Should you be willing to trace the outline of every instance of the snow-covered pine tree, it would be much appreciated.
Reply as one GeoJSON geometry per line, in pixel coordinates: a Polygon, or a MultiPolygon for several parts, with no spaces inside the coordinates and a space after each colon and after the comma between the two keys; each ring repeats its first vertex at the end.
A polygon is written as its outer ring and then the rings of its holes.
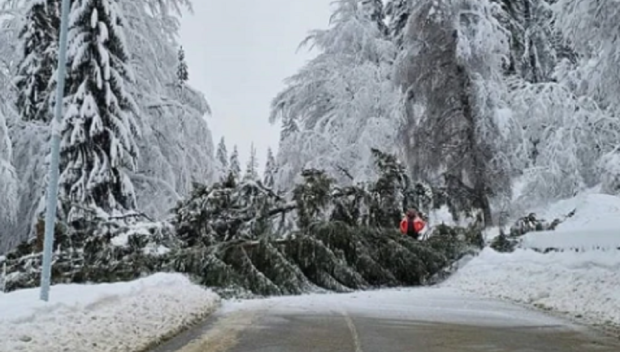
{"type": "Polygon", "coordinates": [[[217,171],[220,178],[228,176],[227,175],[229,163],[228,154],[225,142],[225,138],[226,137],[222,136],[218,144],[216,153],[217,171]]]}
{"type": "Polygon", "coordinates": [[[430,2],[415,2],[410,16],[403,55],[399,59],[397,75],[398,82],[412,100],[408,103],[404,139],[409,165],[417,179],[436,180],[442,174],[468,188],[476,207],[483,211],[485,224],[491,225],[490,197],[509,190],[509,166],[507,162],[505,141],[508,122],[499,113],[504,107],[506,88],[504,84],[502,66],[508,54],[508,42],[507,31],[501,26],[496,17],[499,7],[488,0],[438,0],[430,2]]]}
{"type": "Polygon", "coordinates": [[[228,165],[228,172],[234,179],[238,181],[241,175],[241,170],[237,145],[234,145],[232,153],[231,153],[228,165]]]}
{"type": "Polygon", "coordinates": [[[61,153],[60,195],[63,202],[64,214],[69,221],[83,219],[86,215],[84,207],[109,214],[126,211],[135,208],[135,198],[133,186],[125,170],[133,168],[137,151],[135,139],[138,132],[135,117],[137,110],[126,86],[132,78],[124,32],[125,21],[117,2],[113,0],[77,0],[72,3],[68,39],[68,80],[66,101],[67,105],[62,128],[61,153]]]}
{"type": "Polygon", "coordinates": [[[251,143],[250,150],[250,154],[246,165],[246,169],[243,178],[246,181],[259,181],[258,166],[258,162],[256,154],[256,149],[253,143],[251,143]]]}
{"type": "Polygon", "coordinates": [[[273,188],[275,183],[275,176],[277,172],[277,165],[271,148],[269,147],[267,151],[266,160],[263,176],[263,184],[268,188],[273,188]]]}
{"type": "Polygon", "coordinates": [[[187,63],[185,57],[185,53],[183,47],[181,46],[178,51],[177,77],[180,83],[185,83],[187,82],[189,78],[188,69],[187,63]]]}
{"type": "Polygon", "coordinates": [[[23,56],[15,82],[18,94],[16,104],[23,120],[49,122],[53,116],[50,110],[50,97],[51,89],[50,82],[57,60],[58,35],[59,29],[59,0],[35,0],[30,2],[30,7],[24,20],[24,24],[19,37],[22,46],[23,56]]]}
{"type": "Polygon", "coordinates": [[[370,148],[380,147],[388,151],[396,146],[399,121],[393,112],[400,93],[389,80],[396,51],[395,47],[371,15],[373,11],[364,10],[380,8],[375,1],[366,3],[368,7],[360,6],[359,0],[340,0],[335,2],[330,29],[312,31],[307,39],[301,44],[311,43],[322,52],[308,63],[296,74],[287,80],[287,87],[274,98],[272,106],[271,122],[281,119],[284,126],[277,157],[279,168],[276,185],[279,189],[290,189],[303,169],[322,169],[342,183],[353,182],[343,169],[360,182],[373,177],[374,173],[370,148]]]}

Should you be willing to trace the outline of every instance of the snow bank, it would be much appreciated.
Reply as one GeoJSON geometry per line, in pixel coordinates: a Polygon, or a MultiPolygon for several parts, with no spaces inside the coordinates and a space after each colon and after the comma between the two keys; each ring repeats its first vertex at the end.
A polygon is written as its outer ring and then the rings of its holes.
{"type": "Polygon", "coordinates": [[[601,194],[582,194],[570,199],[561,201],[540,212],[541,217],[549,221],[558,218],[562,218],[571,211],[575,210],[575,214],[558,225],[555,231],[532,232],[523,236],[520,247],[543,250],[547,248],[589,250],[597,249],[602,250],[618,250],[620,246],[620,197],[601,194]]]}
{"type": "Polygon", "coordinates": [[[178,274],[166,274],[160,273],[135,281],[123,283],[88,285],[56,285],[52,287],[49,304],[38,300],[39,289],[20,290],[0,295],[0,352],[26,351],[30,352],[71,351],[87,351],[91,352],[106,351],[140,351],[178,332],[208,315],[219,305],[220,299],[216,294],[191,283],[185,276],[178,274]]]}
{"type": "Polygon", "coordinates": [[[583,193],[572,198],[560,201],[536,212],[537,215],[551,222],[554,218],[561,218],[573,210],[576,210],[575,215],[567,219],[556,228],[556,231],[569,231],[584,230],[589,231],[593,229],[599,230],[620,229],[620,197],[616,196],[601,194],[583,193]]]}
{"type": "Polygon", "coordinates": [[[490,297],[501,298],[532,305],[541,308],[555,310],[579,318],[584,318],[590,323],[620,325],[620,252],[589,251],[585,252],[552,252],[545,254],[525,249],[520,249],[512,253],[499,253],[487,248],[443,284],[444,287],[453,287],[490,297]]]}
{"type": "Polygon", "coordinates": [[[565,313],[575,317],[586,319],[589,323],[620,326],[620,238],[620,197],[600,194],[585,193],[570,199],[558,202],[545,209],[539,209],[536,215],[549,221],[562,217],[574,210],[575,214],[560,224],[555,231],[532,232],[523,236],[518,249],[512,253],[499,253],[489,248],[485,249],[442,285],[492,297],[502,298],[565,313]],[[564,249],[570,251],[541,253],[532,249],[544,250],[548,248],[564,249]]]}

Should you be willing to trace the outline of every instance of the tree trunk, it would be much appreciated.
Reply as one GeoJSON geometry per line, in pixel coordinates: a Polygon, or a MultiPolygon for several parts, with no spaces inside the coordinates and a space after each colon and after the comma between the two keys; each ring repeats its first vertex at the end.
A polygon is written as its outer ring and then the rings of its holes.
{"type": "MultiPolygon", "coordinates": [[[[527,39],[528,41],[529,52],[528,56],[530,68],[531,78],[531,83],[536,83],[540,82],[540,75],[538,65],[536,58],[536,49],[535,44],[531,37],[527,39]]],[[[531,0],[524,0],[524,10],[525,28],[531,30],[533,26],[532,16],[531,0]]]]}
{"type": "Polygon", "coordinates": [[[470,173],[473,178],[473,188],[475,200],[474,204],[483,212],[483,219],[485,227],[492,227],[492,217],[490,203],[486,193],[486,179],[485,174],[486,168],[481,149],[480,151],[476,130],[476,117],[470,100],[471,90],[470,80],[464,67],[460,63],[457,67],[457,75],[460,86],[460,98],[462,106],[463,116],[468,123],[466,132],[467,142],[472,163],[470,173]]]}

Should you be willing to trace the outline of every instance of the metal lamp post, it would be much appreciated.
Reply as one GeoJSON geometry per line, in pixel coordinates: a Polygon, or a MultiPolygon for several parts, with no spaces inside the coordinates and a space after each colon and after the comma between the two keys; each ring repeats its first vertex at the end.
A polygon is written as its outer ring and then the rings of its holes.
{"type": "Polygon", "coordinates": [[[51,147],[51,160],[49,174],[49,180],[47,192],[47,202],[45,218],[44,248],[43,252],[40,299],[47,302],[49,299],[49,295],[51,280],[51,266],[54,238],[54,232],[57,208],[59,168],[59,160],[61,131],[60,126],[62,121],[64,90],[65,86],[68,24],[70,5],[70,0],[62,0],[58,59],[56,97],[55,103],[54,116],[51,126],[52,130],[51,147]]]}

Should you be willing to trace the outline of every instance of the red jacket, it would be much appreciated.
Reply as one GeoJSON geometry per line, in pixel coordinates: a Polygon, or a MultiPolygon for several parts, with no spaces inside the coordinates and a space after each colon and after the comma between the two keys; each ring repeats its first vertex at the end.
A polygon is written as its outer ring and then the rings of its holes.
{"type": "Polygon", "coordinates": [[[413,230],[419,234],[425,227],[425,223],[421,218],[417,217],[416,217],[412,220],[405,216],[401,221],[400,226],[400,232],[403,234],[407,234],[408,224],[409,221],[413,221],[413,230]]]}

